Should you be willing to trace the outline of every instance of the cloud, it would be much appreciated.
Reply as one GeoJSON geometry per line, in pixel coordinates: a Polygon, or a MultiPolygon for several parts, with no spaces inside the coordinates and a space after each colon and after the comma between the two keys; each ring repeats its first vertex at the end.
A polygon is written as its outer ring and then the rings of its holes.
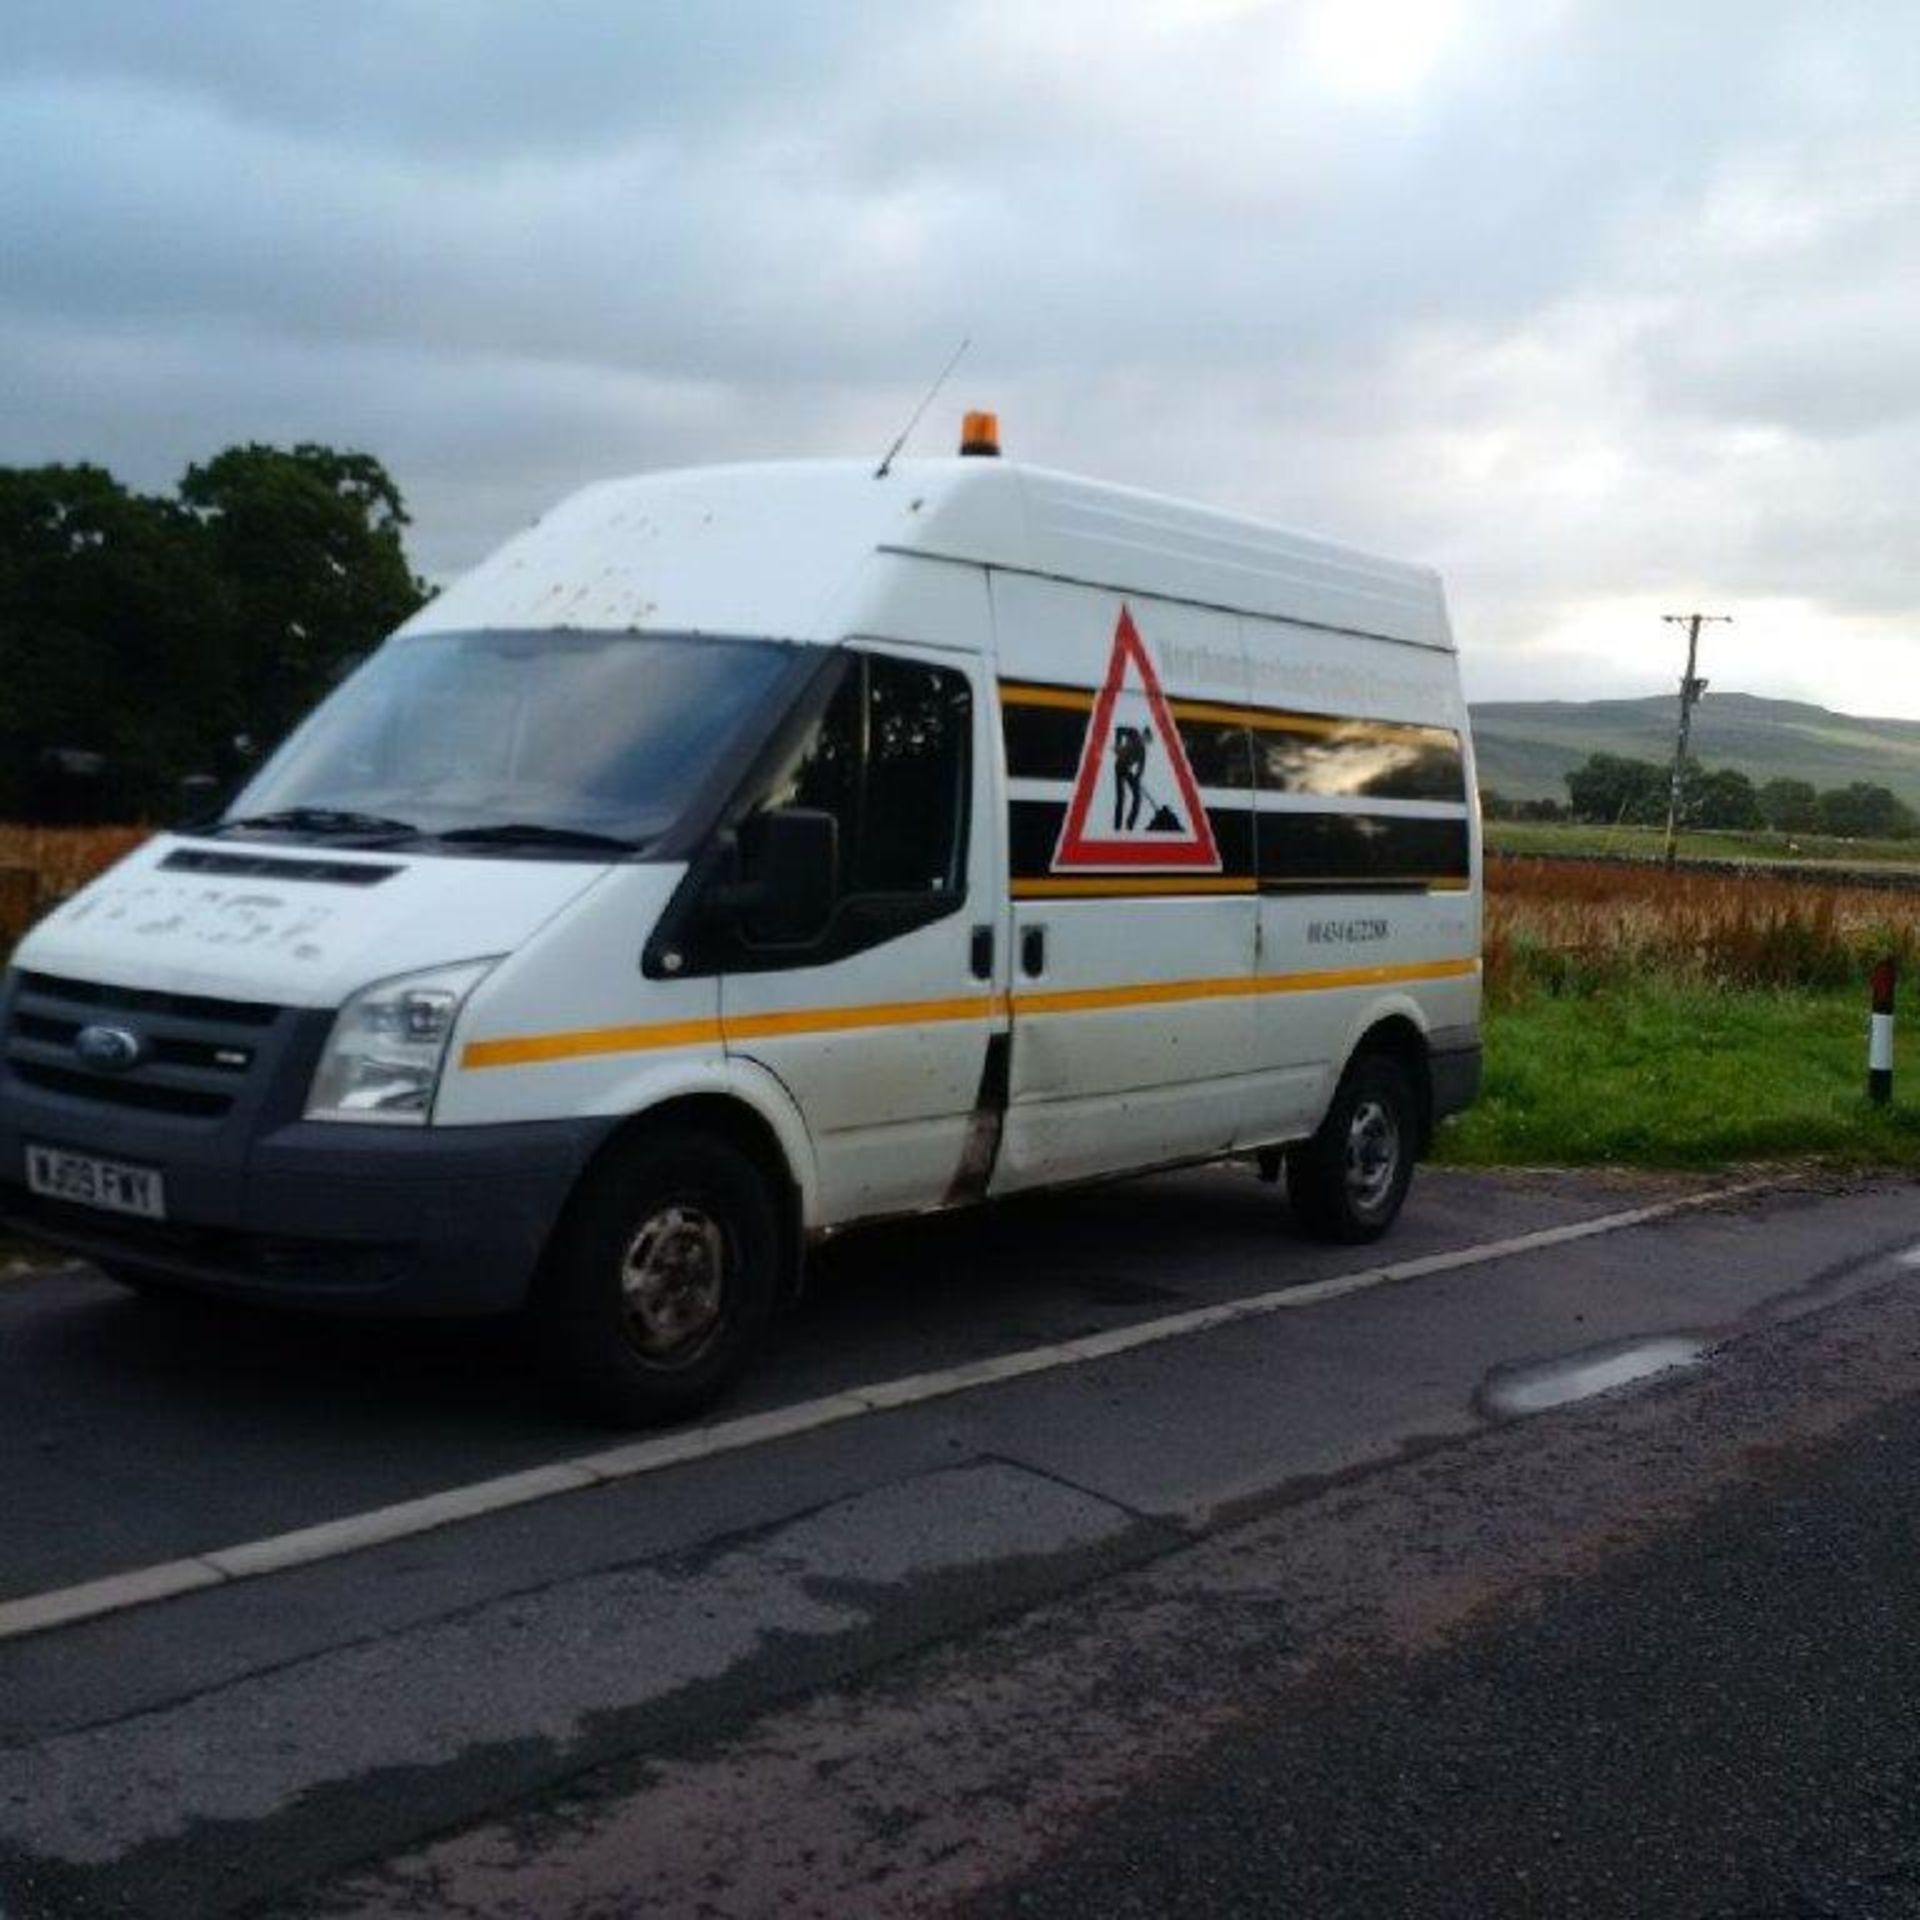
{"type": "MultiPolygon", "coordinates": [[[[1568,672],[1564,637],[1599,608],[1681,593],[1802,608],[1808,628],[1894,646],[1913,631],[1920,352],[1910,330],[1920,159],[1910,27],[1896,0],[1620,8],[1591,0],[1190,0],[948,0],[915,8],[725,0],[698,9],[610,0],[382,0],[326,14],[282,0],[155,11],[132,0],[20,0],[0,90],[0,348],[7,371],[0,460],[95,458],[150,486],[234,439],[319,439],[379,453],[414,505],[416,559],[435,573],[464,565],[564,489],[609,470],[701,459],[882,450],[963,333],[975,342],[941,408],[997,404],[1017,455],[1240,507],[1445,566],[1465,639],[1500,673],[1568,672]]],[[[946,446],[938,408],[915,446],[946,446]]]]}
{"type": "Polygon", "coordinates": [[[537,9],[515,0],[367,0],[326,9],[298,0],[199,0],[190,8],[153,7],[136,0],[12,0],[8,31],[8,69],[26,84],[77,82],[129,87],[195,103],[242,126],[303,137],[332,149],[482,165],[620,147],[641,127],[709,129],[758,116],[765,102],[834,69],[850,41],[868,29],[876,9],[828,5],[800,10],[779,0],[718,0],[711,6],[679,7],[656,0],[558,0],[537,9]]]}

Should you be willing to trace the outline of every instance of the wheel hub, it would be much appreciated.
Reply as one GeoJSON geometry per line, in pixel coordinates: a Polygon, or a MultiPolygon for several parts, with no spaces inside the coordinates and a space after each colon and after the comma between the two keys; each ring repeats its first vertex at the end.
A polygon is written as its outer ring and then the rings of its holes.
{"type": "Polygon", "coordinates": [[[695,1206],[678,1204],[662,1208],[642,1224],[628,1247],[621,1271],[622,1306],[627,1336],[642,1355],[656,1361],[683,1362],[693,1357],[720,1326],[726,1281],[726,1243],[718,1222],[695,1206]]]}
{"type": "Polygon", "coordinates": [[[1345,1157],[1345,1183],[1354,1209],[1361,1214],[1375,1212],[1389,1197],[1398,1172],[1401,1142],[1395,1117],[1382,1101],[1367,1099],[1357,1104],[1349,1125],[1345,1157]]]}

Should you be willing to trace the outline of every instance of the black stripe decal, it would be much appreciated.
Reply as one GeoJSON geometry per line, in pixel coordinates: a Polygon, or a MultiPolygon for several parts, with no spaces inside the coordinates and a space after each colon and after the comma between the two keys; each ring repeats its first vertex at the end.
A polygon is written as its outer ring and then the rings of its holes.
{"type": "MultiPolygon", "coordinates": [[[[1241,878],[1274,892],[1393,891],[1423,889],[1435,883],[1465,883],[1470,869],[1467,818],[1408,818],[1394,815],[1292,812],[1256,814],[1233,807],[1212,806],[1207,810],[1221,854],[1220,872],[1197,877],[1204,882],[1241,878]]],[[[1013,799],[1009,805],[1009,868],[1013,882],[1056,878],[1052,860],[1068,804],[1062,800],[1013,799]]],[[[1165,891],[1167,875],[1151,875],[1151,891],[1165,891]]],[[[1125,875],[1114,875],[1116,887],[1124,887],[1125,875]]]]}
{"type": "Polygon", "coordinates": [[[1258,816],[1258,873],[1262,890],[1343,891],[1373,887],[1392,889],[1467,879],[1469,868],[1468,824],[1465,818],[1412,818],[1364,814],[1271,813],[1258,816]]]}
{"type": "MultiPolygon", "coordinates": [[[[1447,728],[1250,708],[1237,718],[1182,714],[1181,700],[1173,705],[1182,743],[1200,786],[1308,795],[1466,803],[1465,765],[1460,735],[1447,728]]],[[[1023,704],[1019,685],[1002,688],[1002,718],[1009,772],[1012,777],[1071,781],[1076,773],[1094,696],[1084,688],[1028,687],[1037,700],[1023,704]]]]}

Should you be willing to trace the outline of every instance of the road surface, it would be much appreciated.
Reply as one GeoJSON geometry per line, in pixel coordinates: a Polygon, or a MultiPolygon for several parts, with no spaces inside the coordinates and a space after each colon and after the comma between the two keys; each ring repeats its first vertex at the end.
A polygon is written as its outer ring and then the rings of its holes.
{"type": "Polygon", "coordinates": [[[1402,1230],[1382,1249],[1326,1251],[1295,1239],[1276,1195],[1223,1168],[847,1240],[749,1388],[692,1438],[630,1442],[565,1421],[526,1382],[510,1335],[303,1325],[145,1306],[79,1269],[0,1284],[0,1425],[11,1473],[0,1551],[0,1903],[8,1919],[93,1914],[1689,1913],[1918,1912],[1900,1816],[1916,1783],[1910,1520],[1899,1496],[1920,1456],[1919,1189],[1423,1174],[1402,1230]],[[169,1567],[198,1583],[161,1600],[142,1589],[169,1567]]]}

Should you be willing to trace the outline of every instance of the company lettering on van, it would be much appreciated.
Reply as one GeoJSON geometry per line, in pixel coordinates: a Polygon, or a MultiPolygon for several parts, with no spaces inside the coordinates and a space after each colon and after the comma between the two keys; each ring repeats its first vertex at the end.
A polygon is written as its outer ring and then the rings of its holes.
{"type": "Polygon", "coordinates": [[[1356,945],[1386,941],[1391,935],[1391,922],[1382,916],[1339,920],[1310,921],[1305,934],[1309,944],[1356,945]]]}
{"type": "Polygon", "coordinates": [[[1226,687],[1237,687],[1246,683],[1248,668],[1246,656],[1213,647],[1169,642],[1161,645],[1160,652],[1167,671],[1177,680],[1196,685],[1216,683],[1226,687]]]}
{"type": "Polygon", "coordinates": [[[1167,642],[1159,648],[1166,671],[1177,680],[1190,683],[1250,684],[1254,689],[1271,688],[1284,690],[1297,701],[1305,696],[1329,712],[1387,710],[1404,696],[1404,687],[1377,674],[1293,657],[1282,659],[1254,655],[1242,656],[1205,646],[1167,642]]]}

